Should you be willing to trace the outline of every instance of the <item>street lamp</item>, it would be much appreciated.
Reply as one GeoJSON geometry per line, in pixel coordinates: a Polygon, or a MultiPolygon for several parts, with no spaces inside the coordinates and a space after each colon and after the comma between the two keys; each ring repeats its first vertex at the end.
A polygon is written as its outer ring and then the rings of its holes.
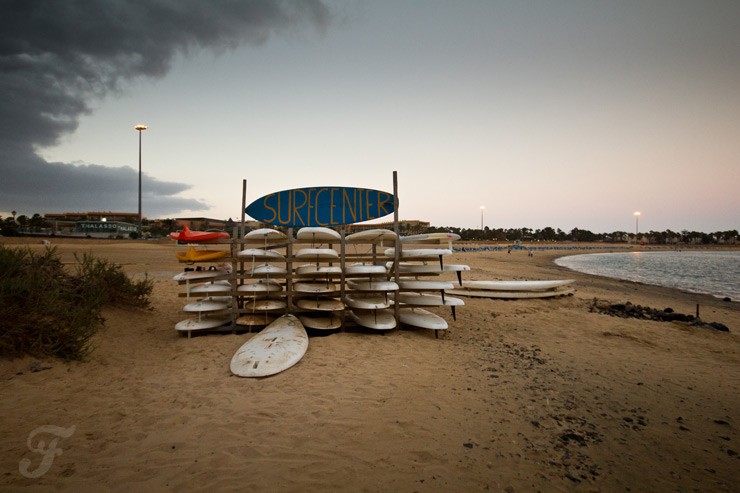
{"type": "Polygon", "coordinates": [[[634,213],[636,220],[636,238],[638,234],[638,228],[640,212],[634,212],[634,213]]]}
{"type": "Polygon", "coordinates": [[[480,206],[481,214],[481,229],[483,232],[483,212],[485,208],[485,206],[480,206]]]}
{"type": "Polygon", "coordinates": [[[139,133],[139,170],[138,193],[138,238],[142,238],[142,180],[141,151],[141,139],[142,131],[149,128],[145,125],[136,125],[135,128],[139,133]]]}

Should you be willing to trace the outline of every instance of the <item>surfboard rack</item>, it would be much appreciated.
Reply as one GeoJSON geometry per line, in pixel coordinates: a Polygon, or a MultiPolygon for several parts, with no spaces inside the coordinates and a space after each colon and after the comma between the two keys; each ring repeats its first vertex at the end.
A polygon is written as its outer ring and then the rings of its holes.
{"type": "MultiPolygon", "coordinates": [[[[383,332],[406,325],[434,330],[436,339],[439,331],[447,328],[447,323],[439,316],[419,307],[449,306],[456,321],[455,306],[447,302],[444,289],[430,288],[425,290],[423,279],[438,275],[446,271],[440,249],[430,249],[427,255],[402,260],[404,245],[415,241],[402,241],[399,233],[397,172],[393,172],[393,234],[364,232],[348,235],[344,225],[338,235],[325,232],[320,228],[288,228],[285,235],[267,228],[246,234],[246,199],[247,181],[243,180],[241,222],[236,225],[230,238],[213,241],[210,245],[229,245],[228,255],[218,261],[228,264],[230,272],[217,278],[229,281],[231,302],[228,313],[229,321],[217,326],[215,320],[209,324],[188,324],[188,337],[194,331],[250,331],[268,324],[275,317],[285,314],[294,314],[306,320],[310,331],[333,331],[352,326],[383,332]],[[362,298],[363,293],[383,293],[388,300],[389,294],[418,293],[437,289],[439,296],[409,297],[403,302],[391,295],[388,308],[351,308],[347,303],[347,294],[362,298]],[[420,288],[400,288],[403,279],[413,279],[420,288]],[[379,272],[378,266],[385,266],[383,273],[379,272]],[[415,305],[413,299],[423,304],[415,305]]],[[[186,287],[186,293],[178,295],[191,301],[194,286],[214,280],[205,276],[181,281],[186,287]]],[[[469,270],[468,266],[452,266],[462,268],[454,271],[461,284],[461,270],[469,270]]],[[[207,292],[204,287],[195,292],[207,292]]]]}

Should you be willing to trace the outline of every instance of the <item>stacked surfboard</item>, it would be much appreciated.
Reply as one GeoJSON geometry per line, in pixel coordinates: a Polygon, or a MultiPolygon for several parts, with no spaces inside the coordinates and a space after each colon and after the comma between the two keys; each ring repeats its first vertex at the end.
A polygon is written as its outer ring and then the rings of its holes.
{"type": "Polygon", "coordinates": [[[285,234],[277,230],[269,228],[261,228],[249,232],[243,237],[247,247],[236,254],[240,266],[235,291],[240,312],[234,324],[248,329],[269,325],[286,312],[287,306],[284,287],[288,272],[286,265],[287,261],[285,253],[287,239],[285,234]]]}
{"type": "Polygon", "coordinates": [[[447,293],[461,296],[487,298],[510,299],[541,298],[548,298],[572,294],[575,290],[573,286],[574,280],[545,280],[523,281],[489,281],[485,280],[463,281],[461,289],[449,289],[447,293]]]}
{"type": "Polygon", "coordinates": [[[182,310],[189,315],[196,315],[176,323],[175,329],[180,332],[185,333],[190,337],[193,331],[201,331],[218,329],[231,324],[231,285],[227,279],[231,273],[231,265],[224,264],[219,266],[206,269],[200,268],[186,271],[177,275],[173,279],[186,286],[186,293],[187,303],[182,310]]]}
{"type": "Polygon", "coordinates": [[[347,281],[346,285],[348,289],[345,294],[344,302],[350,310],[349,315],[352,321],[358,325],[372,330],[383,331],[396,328],[396,320],[391,304],[391,295],[399,290],[398,284],[388,278],[388,270],[377,251],[378,244],[382,247],[386,245],[395,244],[397,234],[392,231],[383,229],[372,229],[348,235],[345,239],[348,246],[352,251],[349,255],[359,261],[344,265],[344,276],[347,281]]]}
{"type": "Polygon", "coordinates": [[[317,330],[330,330],[339,329],[342,325],[342,313],[345,307],[340,298],[340,287],[338,283],[341,273],[341,268],[337,265],[340,261],[340,254],[333,246],[340,243],[341,237],[337,231],[323,227],[303,227],[296,232],[296,241],[300,246],[295,253],[294,260],[298,264],[295,268],[292,283],[293,303],[299,313],[298,318],[306,328],[317,330]]]}
{"type": "MultiPolygon", "coordinates": [[[[451,244],[460,236],[447,233],[437,233],[426,235],[417,235],[401,238],[402,249],[398,252],[399,262],[397,266],[399,276],[398,281],[399,291],[392,295],[393,302],[399,304],[399,320],[406,325],[435,330],[444,330],[448,328],[447,321],[431,310],[435,307],[449,306],[455,319],[455,307],[464,305],[463,300],[446,295],[446,290],[453,289],[454,285],[452,281],[439,278],[443,273],[456,272],[460,284],[462,272],[471,269],[465,265],[445,265],[444,258],[452,254],[451,244]],[[439,244],[448,243],[448,248],[406,248],[413,243],[430,244],[439,244]]],[[[396,258],[395,247],[384,251],[385,257],[396,258]]],[[[394,268],[394,260],[386,264],[389,269],[394,268]]]]}

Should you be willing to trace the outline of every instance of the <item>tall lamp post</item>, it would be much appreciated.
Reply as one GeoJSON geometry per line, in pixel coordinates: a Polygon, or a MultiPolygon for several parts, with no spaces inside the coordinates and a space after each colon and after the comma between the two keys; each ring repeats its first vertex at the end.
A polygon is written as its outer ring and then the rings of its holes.
{"type": "Polygon", "coordinates": [[[481,229],[483,232],[483,212],[485,208],[485,206],[480,206],[481,214],[481,229]]]}
{"type": "Polygon", "coordinates": [[[142,238],[142,167],[141,162],[142,150],[141,142],[142,144],[142,131],[149,128],[145,125],[136,125],[135,128],[139,133],[139,168],[138,191],[138,238],[142,238]]]}
{"type": "Polygon", "coordinates": [[[634,212],[634,213],[636,220],[636,239],[637,241],[638,229],[640,212],[634,212]]]}

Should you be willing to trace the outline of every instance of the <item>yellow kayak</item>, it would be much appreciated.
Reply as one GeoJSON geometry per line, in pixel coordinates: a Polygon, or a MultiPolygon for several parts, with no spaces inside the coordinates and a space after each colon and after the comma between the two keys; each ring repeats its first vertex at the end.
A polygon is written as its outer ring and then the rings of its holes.
{"type": "Polygon", "coordinates": [[[225,257],[229,255],[229,251],[195,250],[194,246],[190,246],[187,252],[177,252],[176,255],[180,262],[186,262],[190,263],[197,262],[211,261],[225,257]]]}

